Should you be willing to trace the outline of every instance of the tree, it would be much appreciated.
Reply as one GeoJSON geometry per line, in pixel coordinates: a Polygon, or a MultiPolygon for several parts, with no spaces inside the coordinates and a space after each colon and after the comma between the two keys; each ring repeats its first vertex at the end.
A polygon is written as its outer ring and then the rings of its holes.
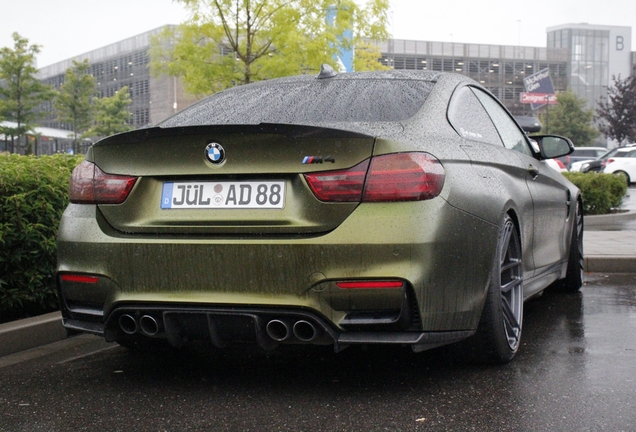
{"type": "Polygon", "coordinates": [[[387,70],[391,68],[377,61],[382,56],[379,47],[375,44],[364,41],[361,41],[356,44],[354,62],[354,70],[360,71],[387,70]]]}
{"type": "MultiPolygon", "coordinates": [[[[245,84],[260,80],[305,73],[317,73],[322,63],[333,63],[334,54],[342,50],[358,47],[368,54],[370,41],[388,39],[387,28],[389,0],[368,0],[364,7],[358,6],[354,0],[180,0],[191,13],[191,18],[176,29],[166,29],[160,37],[154,40],[151,52],[151,68],[156,75],[165,74],[182,77],[188,92],[197,95],[210,94],[238,84],[245,84]],[[347,29],[353,30],[350,38],[342,37],[347,29]],[[327,14],[332,14],[331,24],[327,22],[327,14]]],[[[371,69],[381,68],[378,49],[374,62],[366,55],[365,61],[356,62],[356,67],[371,69]]]]}
{"type": "Polygon", "coordinates": [[[0,118],[17,123],[15,127],[4,127],[2,133],[17,137],[19,142],[20,138],[33,129],[37,120],[42,114],[35,109],[43,102],[49,100],[53,97],[54,92],[52,88],[40,82],[36,77],[35,56],[39,51],[40,45],[29,45],[28,39],[22,37],[17,33],[13,33],[14,49],[6,47],[0,49],[0,118]]]}
{"type": "Polygon", "coordinates": [[[543,133],[550,133],[565,136],[569,138],[578,146],[590,146],[599,133],[592,125],[594,114],[592,109],[585,109],[586,104],[586,100],[579,97],[571,91],[567,90],[558,94],[556,98],[558,103],[542,113],[540,116],[540,120],[544,127],[543,133]],[[549,131],[544,129],[549,125],[549,131]]]}
{"type": "Polygon", "coordinates": [[[84,61],[80,62],[73,60],[73,66],[66,71],[64,83],[61,86],[54,104],[58,117],[58,121],[65,122],[71,124],[74,138],[73,145],[76,153],[78,150],[78,137],[90,127],[93,119],[93,100],[96,90],[96,81],[94,77],[89,74],[90,65],[86,58],[84,61]]]}
{"type": "Polygon", "coordinates": [[[597,118],[601,121],[598,128],[609,138],[615,140],[621,145],[632,142],[636,142],[636,78],[633,74],[624,80],[619,77],[613,76],[614,86],[608,88],[608,96],[600,101],[596,110],[597,118]]]}
{"type": "Polygon", "coordinates": [[[129,131],[133,128],[129,123],[131,115],[129,108],[132,102],[127,86],[124,86],[111,97],[106,97],[95,100],[95,125],[83,135],[88,136],[96,136],[103,137],[118,133],[129,131]]]}

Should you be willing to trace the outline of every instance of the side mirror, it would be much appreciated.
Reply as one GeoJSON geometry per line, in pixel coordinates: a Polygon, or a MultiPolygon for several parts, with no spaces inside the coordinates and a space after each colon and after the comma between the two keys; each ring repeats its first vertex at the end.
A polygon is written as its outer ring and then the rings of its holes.
{"type": "MultiPolygon", "coordinates": [[[[535,141],[538,147],[538,159],[542,160],[556,158],[568,155],[574,151],[574,144],[567,138],[555,135],[539,135],[530,137],[530,139],[535,141]]],[[[533,146],[535,150],[537,150],[537,146],[533,146]]]]}

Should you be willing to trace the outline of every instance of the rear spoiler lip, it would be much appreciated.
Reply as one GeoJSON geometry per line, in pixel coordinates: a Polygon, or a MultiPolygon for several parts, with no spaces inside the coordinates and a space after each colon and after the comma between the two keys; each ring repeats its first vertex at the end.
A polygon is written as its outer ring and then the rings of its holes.
{"type": "Polygon", "coordinates": [[[374,138],[373,135],[325,126],[317,126],[290,124],[282,124],[262,123],[257,125],[242,124],[238,125],[218,125],[184,126],[168,128],[152,127],[118,134],[102,139],[93,145],[97,147],[115,145],[141,143],[154,138],[181,135],[194,135],[222,133],[226,134],[231,133],[254,134],[262,133],[275,134],[297,138],[307,137],[316,138],[374,138]]]}

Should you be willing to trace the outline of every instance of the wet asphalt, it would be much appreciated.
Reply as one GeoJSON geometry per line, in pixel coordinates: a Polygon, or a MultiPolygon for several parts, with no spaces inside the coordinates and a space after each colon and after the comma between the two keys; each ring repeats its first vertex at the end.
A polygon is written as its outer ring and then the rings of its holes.
{"type": "Polygon", "coordinates": [[[138,354],[88,335],[79,336],[38,349],[0,358],[0,431],[142,430],[155,431],[211,430],[238,431],[636,431],[636,274],[587,274],[584,288],[577,294],[546,294],[525,304],[523,343],[517,356],[508,366],[486,366],[467,363],[451,349],[445,348],[415,354],[401,347],[351,347],[338,354],[321,347],[288,347],[267,353],[253,347],[238,347],[219,351],[204,347],[169,353],[138,354]]]}

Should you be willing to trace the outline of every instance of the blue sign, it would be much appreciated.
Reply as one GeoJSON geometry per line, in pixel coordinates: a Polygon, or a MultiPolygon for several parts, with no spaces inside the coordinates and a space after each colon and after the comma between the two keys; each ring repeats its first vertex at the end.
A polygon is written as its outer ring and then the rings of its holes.
{"type": "MultiPolygon", "coordinates": [[[[336,68],[338,72],[353,72],[354,70],[353,66],[354,54],[352,45],[351,47],[353,36],[352,30],[350,28],[343,31],[343,33],[337,36],[340,47],[339,47],[338,51],[334,56],[334,61],[337,63],[336,68]],[[343,47],[343,45],[348,45],[348,48],[343,47]]],[[[326,18],[328,25],[333,26],[338,13],[338,7],[332,5],[332,7],[327,8],[326,14],[327,12],[326,18]]]]}
{"type": "Polygon", "coordinates": [[[524,85],[526,92],[531,95],[524,96],[530,101],[533,111],[549,103],[550,99],[554,99],[555,93],[548,67],[544,69],[524,78],[524,85]],[[533,94],[538,97],[532,98],[533,94]]]}

